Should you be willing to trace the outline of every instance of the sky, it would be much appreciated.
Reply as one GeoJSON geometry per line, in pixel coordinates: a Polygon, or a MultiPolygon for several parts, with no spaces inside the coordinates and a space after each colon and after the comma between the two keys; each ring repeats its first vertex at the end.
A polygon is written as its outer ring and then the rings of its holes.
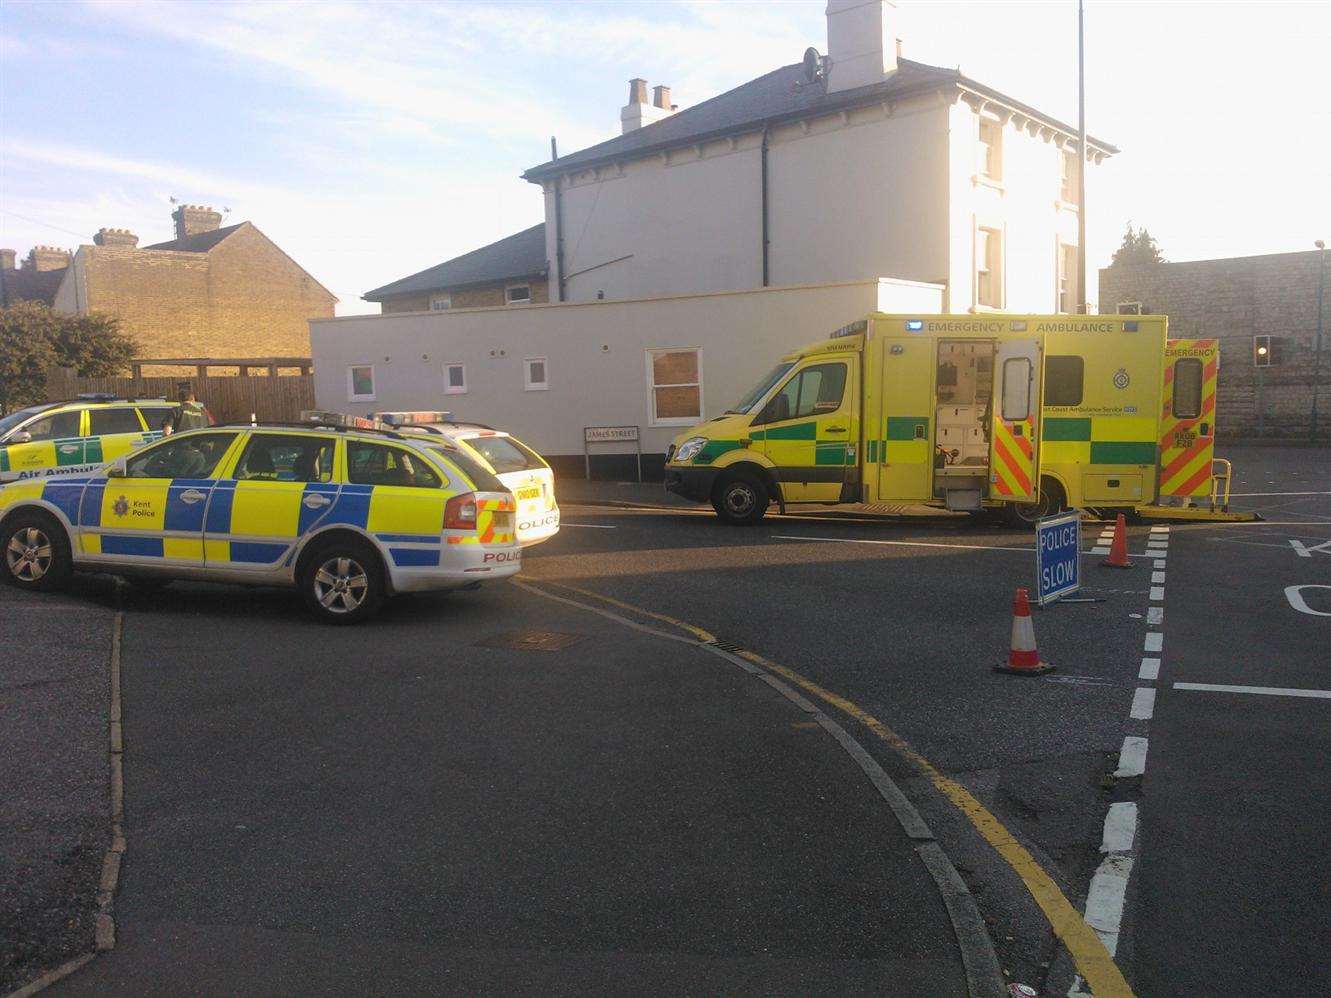
{"type": "MultiPolygon", "coordinates": [[[[540,191],[519,178],[524,169],[548,160],[552,134],[564,154],[616,135],[630,77],[667,84],[681,109],[800,58],[807,45],[826,51],[825,2],[532,3],[140,2],[133,0],[5,0],[0,6],[0,245],[25,253],[32,244],[77,247],[102,226],[130,228],[144,244],[171,238],[170,198],[227,209],[225,224],[250,219],[339,298],[338,314],[378,311],[361,294],[543,220],[540,191]]],[[[1331,3],[1129,1],[1087,3],[1087,123],[1091,133],[1124,151],[1088,175],[1088,265],[1106,266],[1129,221],[1148,228],[1171,261],[1308,250],[1316,238],[1331,239],[1331,3]]],[[[1070,123],[1076,120],[1076,4],[901,0],[897,16],[905,57],[952,68],[1070,123]]]]}

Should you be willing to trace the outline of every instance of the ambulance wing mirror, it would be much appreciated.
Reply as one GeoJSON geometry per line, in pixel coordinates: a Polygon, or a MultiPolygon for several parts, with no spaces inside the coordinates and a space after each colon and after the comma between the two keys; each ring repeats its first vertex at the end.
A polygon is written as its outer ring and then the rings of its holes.
{"type": "Polygon", "coordinates": [[[32,438],[31,433],[25,430],[19,430],[14,433],[4,442],[8,444],[22,444],[31,442],[32,438]]]}
{"type": "Polygon", "coordinates": [[[120,458],[111,463],[106,470],[106,478],[122,478],[127,477],[127,462],[125,458],[120,458]]]}

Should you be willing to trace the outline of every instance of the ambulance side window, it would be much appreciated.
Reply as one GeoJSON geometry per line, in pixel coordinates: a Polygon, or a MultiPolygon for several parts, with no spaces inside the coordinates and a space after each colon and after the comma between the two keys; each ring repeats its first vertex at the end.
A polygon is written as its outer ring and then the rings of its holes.
{"type": "Polygon", "coordinates": [[[127,433],[139,433],[143,431],[137,414],[133,408],[116,408],[112,409],[90,409],[90,436],[98,436],[127,433]]]}
{"type": "Polygon", "coordinates": [[[1045,391],[1044,404],[1048,406],[1076,406],[1081,404],[1083,399],[1084,369],[1083,357],[1077,356],[1049,356],[1046,361],[1045,372],[1045,391]]]}
{"type": "Polygon", "coordinates": [[[813,365],[802,369],[787,381],[767,405],[756,424],[837,412],[842,403],[846,378],[846,366],[843,362],[813,365]]]}
{"type": "Polygon", "coordinates": [[[81,410],[75,410],[58,413],[44,417],[26,425],[24,429],[31,434],[32,441],[43,441],[79,437],[79,429],[81,410]]]}
{"type": "Polygon", "coordinates": [[[1201,411],[1203,362],[1197,358],[1183,358],[1175,361],[1173,383],[1172,414],[1175,419],[1190,419],[1198,417],[1201,411]]]}
{"type": "Polygon", "coordinates": [[[1030,412],[1031,365],[1028,358],[1021,357],[1008,359],[1004,362],[1002,374],[1002,419],[1010,421],[1026,420],[1030,412]]]}

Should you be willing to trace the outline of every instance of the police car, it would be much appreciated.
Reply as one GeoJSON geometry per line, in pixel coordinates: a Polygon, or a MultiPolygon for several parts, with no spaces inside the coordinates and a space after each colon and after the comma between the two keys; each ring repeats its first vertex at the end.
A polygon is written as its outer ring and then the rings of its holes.
{"type": "Polygon", "coordinates": [[[538,454],[510,434],[482,424],[455,421],[450,412],[414,411],[410,412],[377,412],[373,417],[402,430],[441,436],[465,450],[491,470],[515,496],[518,504],[518,537],[524,548],[548,539],[559,531],[560,511],[556,502],[554,475],[547,462],[538,454]]]}
{"type": "Polygon", "coordinates": [[[164,425],[170,422],[177,407],[163,398],[142,399],[122,398],[107,394],[86,394],[70,400],[27,407],[0,418],[0,482],[55,475],[83,474],[138,447],[162,437],[164,425]]]}
{"type": "Polygon", "coordinates": [[[229,425],[177,433],[82,475],[36,478],[0,485],[0,570],[8,582],[23,589],[54,590],[76,569],[108,571],[149,582],[183,578],[297,587],[314,614],[329,622],[350,623],[367,617],[390,593],[465,588],[516,574],[521,564],[514,497],[488,469],[446,439],[397,432],[373,421],[311,412],[300,424],[229,425]]]}

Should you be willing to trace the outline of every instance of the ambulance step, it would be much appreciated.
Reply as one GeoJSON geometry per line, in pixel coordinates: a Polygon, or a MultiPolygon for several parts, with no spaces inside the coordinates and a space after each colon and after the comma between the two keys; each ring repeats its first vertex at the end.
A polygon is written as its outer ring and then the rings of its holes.
{"type": "Polygon", "coordinates": [[[1249,522],[1260,521],[1264,519],[1259,513],[1246,511],[1238,512],[1198,507],[1146,505],[1135,507],[1135,513],[1145,519],[1154,520],[1168,520],[1184,522],[1249,522]]]}

